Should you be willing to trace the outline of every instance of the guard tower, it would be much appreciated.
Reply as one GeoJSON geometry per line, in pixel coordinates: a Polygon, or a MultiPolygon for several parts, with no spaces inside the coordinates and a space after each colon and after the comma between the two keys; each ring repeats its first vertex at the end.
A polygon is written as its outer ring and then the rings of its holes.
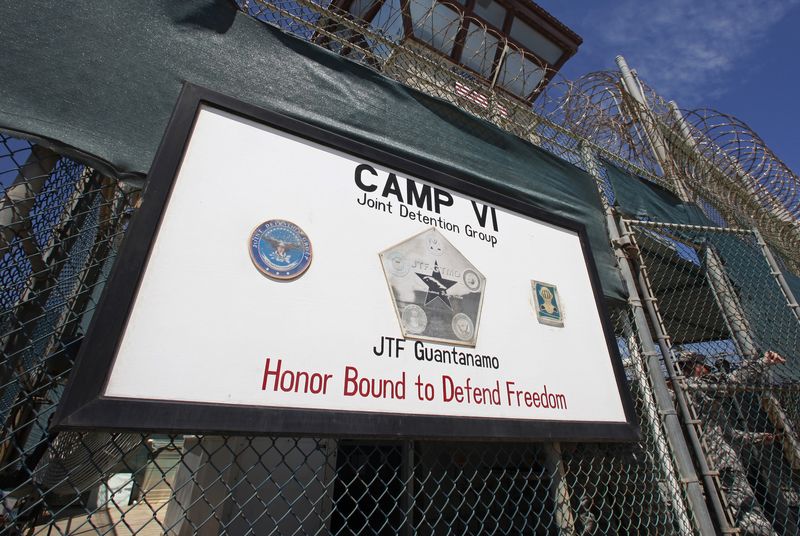
{"type": "MultiPolygon", "coordinates": [[[[508,106],[493,102],[493,88],[526,109],[567,60],[576,53],[582,38],[536,4],[527,0],[334,0],[332,7],[342,10],[355,24],[368,26],[376,36],[375,40],[358,33],[352,33],[353,50],[340,50],[343,54],[374,56],[372,65],[409,85],[437,94],[491,120],[508,118],[513,113],[508,106]]],[[[319,44],[331,46],[328,37],[318,33],[315,39],[319,44]]],[[[339,35],[349,30],[339,25],[332,30],[339,35]]]]}

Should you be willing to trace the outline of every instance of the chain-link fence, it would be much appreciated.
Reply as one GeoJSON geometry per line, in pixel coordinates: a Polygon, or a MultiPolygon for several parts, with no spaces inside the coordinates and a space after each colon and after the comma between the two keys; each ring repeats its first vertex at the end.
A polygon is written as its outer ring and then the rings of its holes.
{"type": "Polygon", "coordinates": [[[800,534],[800,445],[797,434],[798,418],[800,322],[780,283],[781,272],[770,261],[756,232],[643,222],[627,222],[638,247],[638,264],[645,290],[653,305],[651,318],[656,330],[667,338],[671,352],[663,366],[674,388],[685,392],[685,422],[696,429],[708,469],[730,525],[739,528],[743,534],[800,534]]]}

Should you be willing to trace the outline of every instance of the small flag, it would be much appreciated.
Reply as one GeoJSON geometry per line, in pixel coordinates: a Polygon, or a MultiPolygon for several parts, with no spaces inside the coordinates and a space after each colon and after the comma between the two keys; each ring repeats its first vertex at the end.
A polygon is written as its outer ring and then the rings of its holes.
{"type": "MultiPolygon", "coordinates": [[[[456,94],[472,102],[485,109],[489,107],[489,100],[487,96],[458,81],[455,81],[455,90],[456,94]]],[[[508,117],[508,112],[507,108],[499,104],[495,104],[494,109],[504,117],[508,117]]]]}

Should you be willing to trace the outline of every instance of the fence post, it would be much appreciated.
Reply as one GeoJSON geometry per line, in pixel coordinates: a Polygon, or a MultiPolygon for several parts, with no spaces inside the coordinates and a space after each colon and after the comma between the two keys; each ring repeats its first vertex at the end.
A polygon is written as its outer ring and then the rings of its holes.
{"type": "MultiPolygon", "coordinates": [[[[681,484],[676,475],[673,459],[667,455],[670,451],[670,445],[664,435],[658,415],[664,413],[648,401],[656,399],[643,363],[648,353],[641,349],[629,316],[625,316],[623,328],[629,349],[631,353],[631,365],[635,373],[641,389],[648,402],[644,404],[643,412],[649,423],[653,434],[656,451],[659,456],[658,461],[662,468],[670,489],[681,489],[681,484]]],[[[690,534],[693,530],[686,504],[681,496],[671,501],[682,534],[690,534]]]]}
{"type": "Polygon", "coordinates": [[[659,121],[652,112],[642,92],[638,81],[622,55],[617,55],[616,62],[622,77],[622,84],[624,89],[633,99],[637,105],[632,111],[637,117],[631,118],[639,121],[642,125],[649,145],[665,177],[670,179],[679,198],[685,202],[690,201],[690,193],[683,181],[674,171],[673,166],[664,137],[659,127],[659,121]]]}
{"type": "Polygon", "coordinates": [[[416,533],[415,514],[415,504],[416,490],[415,486],[416,456],[416,443],[412,440],[404,440],[402,448],[402,460],[403,470],[401,474],[403,479],[405,488],[404,497],[405,504],[403,504],[405,520],[402,533],[406,536],[411,536],[416,533]]]}
{"type": "Polygon", "coordinates": [[[571,535],[575,534],[575,524],[570,502],[570,494],[568,485],[565,478],[565,472],[560,444],[556,442],[544,445],[544,455],[547,472],[551,479],[550,493],[554,500],[556,525],[560,534],[571,535]]]}
{"type": "Polygon", "coordinates": [[[748,359],[756,358],[756,346],[751,335],[751,329],[731,283],[728,279],[722,261],[712,247],[707,244],[704,250],[704,260],[706,267],[706,278],[725,321],[733,337],[734,342],[743,358],[748,359]]]}

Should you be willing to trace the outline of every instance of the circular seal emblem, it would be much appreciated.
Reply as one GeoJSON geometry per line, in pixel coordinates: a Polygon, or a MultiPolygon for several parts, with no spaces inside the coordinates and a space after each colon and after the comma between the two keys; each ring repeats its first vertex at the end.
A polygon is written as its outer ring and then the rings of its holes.
{"type": "Polygon", "coordinates": [[[411,303],[403,309],[402,316],[402,321],[407,331],[413,334],[418,334],[424,332],[428,322],[427,316],[424,310],[420,307],[411,303]]]}
{"type": "Polygon", "coordinates": [[[312,259],[312,249],[310,240],[303,230],[294,223],[284,220],[268,220],[257,227],[252,233],[250,239],[250,256],[256,268],[268,277],[278,280],[292,280],[301,276],[308,268],[312,259]]]}
{"type": "Polygon", "coordinates": [[[474,325],[471,319],[465,313],[459,313],[454,315],[452,319],[451,326],[455,334],[460,340],[467,341],[472,339],[474,332],[474,325]]]}
{"type": "Polygon", "coordinates": [[[469,290],[474,291],[478,291],[481,285],[480,279],[476,272],[470,269],[467,269],[463,271],[462,279],[465,285],[469,290]]]}
{"type": "Polygon", "coordinates": [[[408,274],[410,268],[409,264],[404,255],[396,251],[389,254],[386,258],[385,262],[388,269],[395,275],[402,277],[408,274]]]}

